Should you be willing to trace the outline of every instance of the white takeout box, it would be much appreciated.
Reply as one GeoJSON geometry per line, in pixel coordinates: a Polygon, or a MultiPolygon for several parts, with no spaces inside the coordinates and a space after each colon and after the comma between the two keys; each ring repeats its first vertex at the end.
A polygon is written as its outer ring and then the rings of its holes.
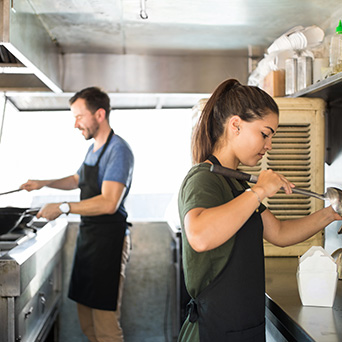
{"type": "Polygon", "coordinates": [[[320,246],[313,246],[299,259],[299,263],[297,271],[297,280],[299,293],[301,301],[304,306],[313,306],[332,307],[335,299],[338,279],[337,265],[334,259],[320,246]]]}

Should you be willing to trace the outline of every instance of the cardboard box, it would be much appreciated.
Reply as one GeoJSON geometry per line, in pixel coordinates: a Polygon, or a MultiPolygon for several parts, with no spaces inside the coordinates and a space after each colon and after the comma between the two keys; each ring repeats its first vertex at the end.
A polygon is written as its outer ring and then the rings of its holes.
{"type": "Polygon", "coordinates": [[[263,88],[267,93],[273,97],[280,97],[285,96],[285,70],[279,70],[275,71],[271,71],[265,78],[263,84],[263,88]]]}

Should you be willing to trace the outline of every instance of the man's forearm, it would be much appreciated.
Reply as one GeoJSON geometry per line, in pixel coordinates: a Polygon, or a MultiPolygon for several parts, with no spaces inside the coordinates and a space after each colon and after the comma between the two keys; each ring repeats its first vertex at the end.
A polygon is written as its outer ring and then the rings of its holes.
{"type": "Polygon", "coordinates": [[[64,190],[72,190],[78,188],[78,183],[76,177],[73,175],[71,176],[66,177],[59,179],[52,180],[42,181],[47,183],[43,186],[46,186],[52,188],[64,190]]]}
{"type": "Polygon", "coordinates": [[[113,201],[106,199],[103,195],[99,195],[88,199],[86,199],[79,202],[69,202],[70,208],[70,212],[72,213],[89,216],[95,216],[107,214],[114,214],[118,206],[119,205],[114,205],[113,201]]]}
{"type": "Polygon", "coordinates": [[[73,175],[59,179],[49,180],[34,180],[30,179],[25,183],[20,186],[21,189],[24,189],[28,191],[38,190],[45,186],[47,187],[59,189],[64,190],[70,190],[78,188],[78,175],[76,174],[77,175],[73,175]]]}

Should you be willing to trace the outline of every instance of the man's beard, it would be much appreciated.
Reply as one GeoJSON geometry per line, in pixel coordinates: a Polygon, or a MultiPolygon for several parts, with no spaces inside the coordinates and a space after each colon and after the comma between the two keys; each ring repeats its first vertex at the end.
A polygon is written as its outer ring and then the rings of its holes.
{"type": "Polygon", "coordinates": [[[84,135],[85,139],[88,140],[92,139],[95,136],[99,129],[99,125],[97,123],[95,124],[90,128],[86,128],[83,130],[85,134],[84,135]]]}

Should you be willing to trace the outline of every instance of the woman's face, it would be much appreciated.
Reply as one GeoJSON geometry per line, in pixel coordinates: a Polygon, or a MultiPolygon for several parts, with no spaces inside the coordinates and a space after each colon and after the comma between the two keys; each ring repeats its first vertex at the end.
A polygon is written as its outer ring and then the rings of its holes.
{"type": "Polygon", "coordinates": [[[257,164],[259,160],[261,160],[265,153],[272,148],[272,139],[278,127],[279,121],[279,116],[271,111],[270,114],[266,115],[263,119],[259,119],[251,122],[241,121],[238,124],[238,129],[234,141],[234,153],[238,160],[244,165],[249,166],[253,166],[257,164]]]}

